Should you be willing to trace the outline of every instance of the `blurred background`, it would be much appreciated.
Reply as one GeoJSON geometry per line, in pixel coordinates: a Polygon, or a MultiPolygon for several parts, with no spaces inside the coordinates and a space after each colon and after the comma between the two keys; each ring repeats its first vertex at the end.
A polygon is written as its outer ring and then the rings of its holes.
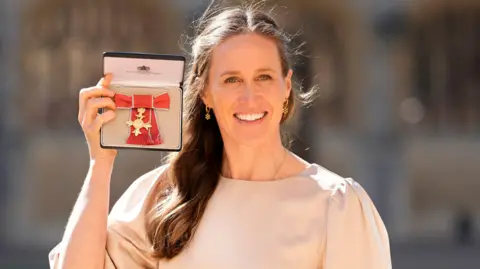
{"type": "MultiPolygon", "coordinates": [[[[377,206],[391,236],[392,258],[395,269],[480,269],[480,0],[292,0],[269,2],[278,5],[274,13],[288,32],[297,33],[294,44],[306,43],[293,71],[305,89],[317,84],[321,95],[313,106],[298,111],[292,128],[294,152],[344,176],[353,177],[365,187],[377,206]]],[[[179,44],[184,34],[192,34],[191,23],[205,8],[209,1],[193,0],[0,0],[0,247],[0,269],[48,268],[47,252],[60,240],[71,209],[79,192],[88,167],[88,153],[77,119],[78,89],[96,84],[102,74],[102,51],[127,51],[174,54],[185,53],[179,44]]],[[[162,155],[155,152],[121,151],[113,177],[111,199],[113,204],[137,176],[160,165],[162,155]],[[131,163],[132,158],[143,161],[131,163]]]]}

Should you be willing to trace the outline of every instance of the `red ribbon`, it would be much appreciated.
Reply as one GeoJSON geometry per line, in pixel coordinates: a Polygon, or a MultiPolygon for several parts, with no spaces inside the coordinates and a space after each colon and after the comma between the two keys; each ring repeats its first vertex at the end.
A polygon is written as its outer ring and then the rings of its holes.
{"type": "Polygon", "coordinates": [[[132,125],[130,127],[130,134],[127,140],[126,144],[145,145],[158,145],[163,143],[159,131],[154,109],[169,109],[170,105],[170,98],[167,92],[155,97],[151,95],[136,95],[130,96],[116,93],[114,100],[117,108],[130,108],[130,123],[140,119],[146,124],[150,123],[151,127],[149,128],[140,128],[137,132],[137,136],[135,133],[136,128],[132,125]],[[139,114],[137,110],[139,108],[145,109],[144,113],[139,114]],[[140,115],[143,117],[136,117],[140,115]]]}

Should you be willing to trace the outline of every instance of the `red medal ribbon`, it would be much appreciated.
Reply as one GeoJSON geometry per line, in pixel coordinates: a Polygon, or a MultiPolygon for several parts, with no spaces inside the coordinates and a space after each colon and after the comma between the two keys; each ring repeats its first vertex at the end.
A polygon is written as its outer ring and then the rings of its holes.
{"type": "Polygon", "coordinates": [[[130,134],[127,140],[127,144],[144,145],[158,145],[163,143],[159,131],[154,109],[169,109],[170,105],[170,98],[167,92],[155,97],[151,95],[134,95],[130,96],[116,93],[114,100],[117,108],[130,108],[130,134]],[[141,119],[139,123],[152,125],[148,128],[143,127],[138,129],[132,124],[141,119]],[[141,108],[145,109],[144,113],[138,113],[136,109],[141,108]]]}

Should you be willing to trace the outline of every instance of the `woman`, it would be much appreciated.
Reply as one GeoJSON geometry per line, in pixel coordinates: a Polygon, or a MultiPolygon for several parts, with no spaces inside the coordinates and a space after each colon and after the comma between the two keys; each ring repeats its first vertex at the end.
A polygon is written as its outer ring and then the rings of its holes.
{"type": "Polygon", "coordinates": [[[49,254],[50,268],[111,268],[124,269],[147,268],[174,269],[231,269],[236,268],[261,269],[336,269],[351,268],[362,269],[391,268],[388,236],[381,219],[364,189],[352,180],[343,178],[316,164],[309,164],[282,146],[280,127],[293,112],[296,92],[292,87],[292,71],[289,64],[286,37],[271,17],[253,8],[232,8],[220,12],[213,16],[204,16],[193,44],[193,62],[186,81],[185,112],[185,127],[186,137],[182,151],[172,157],[167,164],[147,173],[134,182],[114,206],[108,218],[109,187],[116,151],[99,148],[99,127],[114,118],[114,104],[110,98],[114,95],[108,88],[111,75],[104,77],[97,86],[82,90],[80,94],[79,119],[88,141],[91,163],[83,188],[69,220],[63,239],[49,254]],[[107,106],[111,111],[97,116],[96,110],[107,106]]]}

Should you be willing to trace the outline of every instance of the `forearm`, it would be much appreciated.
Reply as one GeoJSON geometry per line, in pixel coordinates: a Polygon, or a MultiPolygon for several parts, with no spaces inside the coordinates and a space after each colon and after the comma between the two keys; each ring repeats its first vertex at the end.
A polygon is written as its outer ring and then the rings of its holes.
{"type": "Polygon", "coordinates": [[[65,268],[69,269],[76,268],[103,268],[105,256],[105,250],[107,230],[107,220],[109,207],[110,181],[113,165],[113,160],[111,161],[91,162],[89,170],[83,186],[68,222],[63,239],[63,248],[60,254],[59,268],[65,268]]]}

